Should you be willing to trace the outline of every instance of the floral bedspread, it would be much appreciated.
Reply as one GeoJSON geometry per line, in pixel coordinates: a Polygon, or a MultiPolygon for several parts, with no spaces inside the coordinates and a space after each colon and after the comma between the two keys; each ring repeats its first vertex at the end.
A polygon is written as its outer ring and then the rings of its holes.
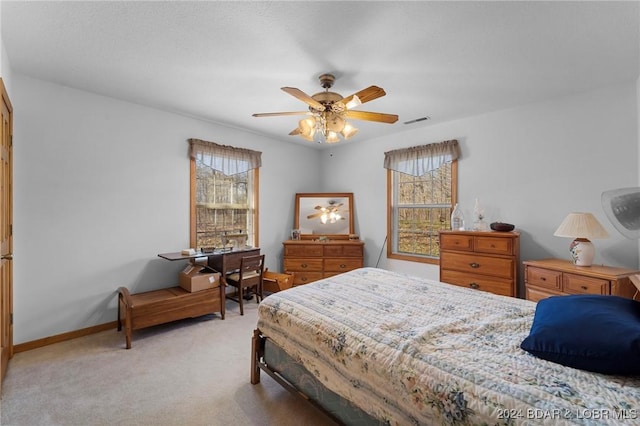
{"type": "Polygon", "coordinates": [[[258,328],[299,362],[328,388],[357,405],[372,416],[392,425],[543,425],[575,424],[586,425],[617,424],[640,425],[640,379],[600,375],[566,367],[536,358],[518,347],[528,334],[535,310],[535,302],[501,296],[374,268],[363,268],[271,295],[264,299],[259,308],[258,328]]]}

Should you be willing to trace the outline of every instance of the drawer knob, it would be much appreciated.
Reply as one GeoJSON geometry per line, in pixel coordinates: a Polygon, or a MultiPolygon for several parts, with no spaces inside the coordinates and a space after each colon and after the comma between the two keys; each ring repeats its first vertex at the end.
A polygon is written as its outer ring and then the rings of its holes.
{"type": "Polygon", "coordinates": [[[340,264],[340,268],[346,268],[346,264],[342,263],[344,264],[340,264]]]}
{"type": "Polygon", "coordinates": [[[540,277],[541,281],[546,281],[546,277],[540,277]]]}
{"type": "Polygon", "coordinates": [[[302,264],[301,265],[302,268],[307,268],[308,266],[308,264],[304,263],[302,264]]]}
{"type": "Polygon", "coordinates": [[[475,289],[479,289],[480,285],[474,282],[473,282],[469,284],[469,287],[475,289]]]}
{"type": "Polygon", "coordinates": [[[301,281],[306,281],[309,279],[307,277],[303,277],[302,276],[301,281]]]}
{"type": "Polygon", "coordinates": [[[481,266],[477,263],[473,262],[469,264],[471,268],[478,268],[481,266]]]}
{"type": "Polygon", "coordinates": [[[583,286],[582,284],[581,289],[586,290],[588,290],[588,287],[584,285],[583,286]]]}

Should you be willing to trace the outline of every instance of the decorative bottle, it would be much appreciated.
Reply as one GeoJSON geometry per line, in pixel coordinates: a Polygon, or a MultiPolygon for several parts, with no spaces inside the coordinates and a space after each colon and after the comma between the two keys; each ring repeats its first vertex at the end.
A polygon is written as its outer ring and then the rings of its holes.
{"type": "Polygon", "coordinates": [[[473,224],[473,230],[478,231],[488,231],[489,229],[488,225],[484,220],[484,210],[481,206],[478,198],[476,198],[475,203],[474,210],[475,220],[473,224]]]}
{"type": "Polygon", "coordinates": [[[464,217],[462,211],[459,206],[457,202],[451,214],[451,229],[454,230],[464,230],[464,217]]]}

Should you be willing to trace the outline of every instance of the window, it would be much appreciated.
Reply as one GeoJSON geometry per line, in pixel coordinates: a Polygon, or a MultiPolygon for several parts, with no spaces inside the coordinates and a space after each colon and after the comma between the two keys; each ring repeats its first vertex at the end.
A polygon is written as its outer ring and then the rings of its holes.
{"type": "Polygon", "coordinates": [[[456,140],[392,151],[385,153],[385,166],[388,170],[388,215],[388,233],[387,256],[391,258],[437,264],[439,257],[438,230],[450,228],[450,218],[453,207],[457,201],[457,159],[459,155],[459,146],[456,140]]]}
{"type": "Polygon", "coordinates": [[[220,145],[195,139],[190,139],[191,173],[190,210],[191,214],[190,235],[190,246],[197,249],[224,246],[227,242],[226,234],[247,234],[247,245],[258,246],[258,194],[259,168],[261,164],[261,153],[251,150],[220,145]]]}

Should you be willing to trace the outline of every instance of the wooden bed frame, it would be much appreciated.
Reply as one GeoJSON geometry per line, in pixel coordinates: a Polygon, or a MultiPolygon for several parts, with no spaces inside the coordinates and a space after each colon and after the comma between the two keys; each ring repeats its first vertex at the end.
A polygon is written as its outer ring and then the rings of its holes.
{"type": "Polygon", "coordinates": [[[251,376],[250,378],[251,384],[258,384],[260,381],[260,370],[264,371],[285,388],[293,392],[301,395],[308,400],[309,398],[302,394],[285,379],[276,372],[270,369],[263,360],[265,348],[266,337],[262,335],[259,329],[255,329],[253,333],[251,348],[251,376]]]}

